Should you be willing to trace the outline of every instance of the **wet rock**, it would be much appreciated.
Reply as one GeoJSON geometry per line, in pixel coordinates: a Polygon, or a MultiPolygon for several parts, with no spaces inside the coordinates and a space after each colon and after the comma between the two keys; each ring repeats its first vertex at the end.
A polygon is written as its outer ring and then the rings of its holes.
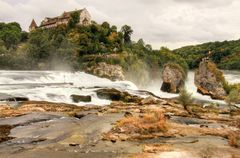
{"type": "Polygon", "coordinates": [[[29,99],[27,97],[15,96],[10,95],[6,94],[0,93],[0,101],[13,101],[18,102],[29,101],[29,99]]]}
{"type": "Polygon", "coordinates": [[[115,101],[132,102],[139,102],[141,100],[138,96],[134,96],[130,94],[127,92],[123,92],[113,88],[111,89],[100,89],[96,91],[97,95],[100,99],[105,99],[115,101]]]}
{"type": "Polygon", "coordinates": [[[9,141],[7,140],[13,139],[13,137],[9,137],[10,132],[13,127],[14,126],[8,125],[0,125],[0,143],[4,142],[5,141],[9,141]]]}
{"type": "Polygon", "coordinates": [[[201,125],[209,123],[207,120],[194,118],[188,117],[174,116],[173,117],[172,115],[171,120],[177,123],[185,124],[190,125],[199,125],[197,124],[201,125]]]}
{"type": "Polygon", "coordinates": [[[70,116],[80,119],[86,116],[85,114],[79,113],[74,113],[74,114],[70,116]]]}
{"type": "Polygon", "coordinates": [[[161,89],[162,91],[172,93],[179,93],[182,88],[184,87],[185,77],[185,73],[184,71],[179,65],[175,64],[166,64],[163,69],[162,75],[163,83],[161,89]]]}
{"type": "Polygon", "coordinates": [[[130,112],[125,112],[124,117],[133,117],[133,114],[130,112]]]}
{"type": "Polygon", "coordinates": [[[104,62],[101,62],[94,66],[87,68],[86,71],[87,72],[97,76],[110,79],[114,81],[119,80],[124,80],[125,78],[123,70],[121,66],[117,65],[111,65],[104,62]]]}
{"type": "Polygon", "coordinates": [[[219,70],[217,68],[215,64],[207,59],[202,59],[204,60],[200,63],[199,68],[196,72],[195,75],[195,85],[197,86],[198,92],[204,95],[208,95],[211,96],[212,99],[215,99],[224,100],[227,94],[224,88],[223,84],[225,81],[225,79],[222,72],[219,70]]]}
{"type": "Polygon", "coordinates": [[[30,113],[32,114],[27,114],[22,116],[10,118],[2,119],[0,119],[0,127],[1,125],[5,125],[7,124],[13,126],[24,126],[28,125],[32,123],[47,121],[52,120],[57,118],[61,118],[61,116],[48,114],[46,113],[30,113]]]}
{"type": "Polygon", "coordinates": [[[74,147],[79,146],[79,144],[75,143],[70,143],[69,146],[74,147]]]}
{"type": "Polygon", "coordinates": [[[75,95],[71,95],[72,100],[76,103],[83,102],[91,102],[91,96],[75,95]]]}

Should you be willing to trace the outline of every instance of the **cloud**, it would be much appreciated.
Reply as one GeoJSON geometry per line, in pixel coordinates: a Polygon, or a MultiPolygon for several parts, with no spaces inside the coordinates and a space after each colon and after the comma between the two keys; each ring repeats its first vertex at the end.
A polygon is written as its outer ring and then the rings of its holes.
{"type": "Polygon", "coordinates": [[[222,6],[227,7],[225,6],[231,5],[231,3],[235,0],[174,0],[175,2],[188,4],[191,5],[198,7],[213,8],[222,6]]]}
{"type": "Polygon", "coordinates": [[[220,40],[238,39],[240,36],[239,25],[240,27],[240,19],[238,16],[240,12],[239,8],[240,4],[239,0],[157,0],[100,0],[20,0],[0,0],[0,20],[5,22],[14,21],[18,21],[26,31],[33,17],[39,24],[44,17],[51,17],[59,15],[64,11],[72,10],[86,7],[90,12],[94,21],[100,22],[107,21],[113,25],[117,25],[119,29],[124,24],[131,25],[134,31],[133,38],[135,40],[142,38],[148,43],[153,44],[154,48],[158,48],[162,46],[166,46],[173,48],[189,44],[220,40]]]}

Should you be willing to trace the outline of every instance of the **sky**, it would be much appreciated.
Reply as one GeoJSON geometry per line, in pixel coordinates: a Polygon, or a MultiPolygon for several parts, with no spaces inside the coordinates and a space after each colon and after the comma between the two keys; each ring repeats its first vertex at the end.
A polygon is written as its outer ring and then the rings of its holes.
{"type": "Polygon", "coordinates": [[[110,24],[118,26],[119,29],[126,24],[131,26],[134,31],[132,38],[137,41],[138,39],[143,38],[145,42],[152,45],[156,49],[165,46],[172,49],[187,45],[195,44],[212,41],[234,40],[240,38],[240,0],[0,0],[0,22],[10,22],[14,21],[19,22],[24,30],[28,30],[31,21],[34,17],[38,25],[46,17],[52,17],[57,16],[63,13],[63,11],[69,11],[77,9],[87,8],[91,15],[93,20],[101,23],[105,21],[109,22],[110,24]]]}

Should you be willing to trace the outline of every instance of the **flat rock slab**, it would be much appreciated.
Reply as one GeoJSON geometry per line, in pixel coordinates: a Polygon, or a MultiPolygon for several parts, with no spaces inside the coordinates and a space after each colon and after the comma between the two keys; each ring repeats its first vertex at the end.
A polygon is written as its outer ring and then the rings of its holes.
{"type": "Polygon", "coordinates": [[[27,114],[22,116],[10,118],[6,118],[0,119],[0,125],[4,125],[19,126],[23,126],[33,123],[45,121],[51,120],[59,118],[61,118],[61,116],[55,115],[44,113],[29,113],[31,114],[27,114]]]}
{"type": "Polygon", "coordinates": [[[208,120],[201,119],[188,117],[174,116],[172,116],[170,120],[171,120],[177,123],[189,125],[194,124],[203,124],[210,123],[210,121],[208,120]]]}
{"type": "Polygon", "coordinates": [[[115,157],[118,155],[117,150],[119,148],[114,148],[114,153],[111,148],[112,144],[107,144],[101,140],[101,133],[106,132],[112,128],[112,124],[118,120],[123,117],[123,114],[108,114],[100,116],[94,114],[90,114],[85,116],[80,119],[73,117],[64,117],[56,115],[47,114],[41,113],[33,113],[22,116],[13,118],[1,119],[0,122],[2,124],[8,123],[14,125],[19,125],[12,129],[10,136],[16,138],[2,143],[0,145],[0,157],[14,157],[18,158],[21,157],[36,158],[49,157],[57,158],[66,157],[115,157]],[[105,151],[105,147],[109,147],[109,150],[105,151]],[[87,150],[91,148],[91,151],[87,150]],[[97,146],[96,148],[93,146],[97,146]]]}
{"type": "Polygon", "coordinates": [[[115,157],[124,158],[129,158],[129,156],[131,155],[122,153],[104,152],[98,152],[80,153],[72,152],[58,151],[54,151],[46,149],[36,149],[38,150],[23,151],[23,152],[12,155],[6,154],[2,154],[1,153],[0,158],[117,158],[115,157]]]}

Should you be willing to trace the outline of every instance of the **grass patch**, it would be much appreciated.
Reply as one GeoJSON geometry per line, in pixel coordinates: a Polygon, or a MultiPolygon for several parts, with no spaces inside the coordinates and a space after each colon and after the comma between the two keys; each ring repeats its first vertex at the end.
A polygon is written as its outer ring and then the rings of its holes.
{"type": "Polygon", "coordinates": [[[158,111],[154,111],[151,113],[144,114],[142,117],[137,116],[127,117],[123,119],[118,122],[116,127],[119,129],[121,129],[124,133],[129,134],[135,133],[142,134],[148,134],[167,131],[166,120],[162,111],[158,111]]]}

